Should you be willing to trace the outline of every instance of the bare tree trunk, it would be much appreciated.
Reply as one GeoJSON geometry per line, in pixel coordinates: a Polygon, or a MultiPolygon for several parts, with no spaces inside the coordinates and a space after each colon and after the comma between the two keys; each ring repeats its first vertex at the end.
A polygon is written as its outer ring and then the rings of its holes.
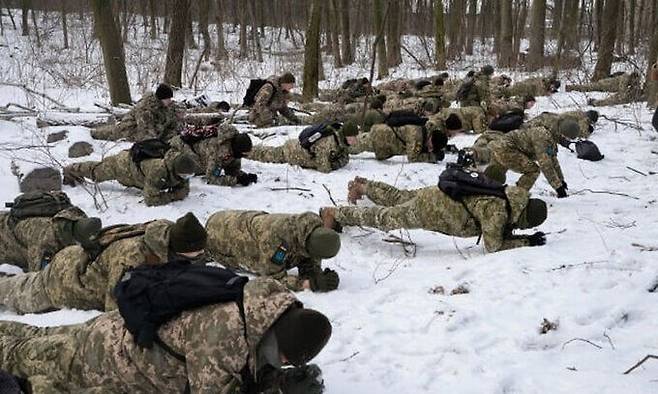
{"type": "Polygon", "coordinates": [[[130,91],[126,73],[123,44],[119,31],[117,30],[112,7],[111,0],[92,0],[92,4],[95,29],[98,35],[102,49],[107,81],[109,88],[112,104],[115,105],[122,103],[131,104],[130,91]]]}
{"type": "Polygon", "coordinates": [[[557,38],[562,27],[562,19],[564,3],[564,0],[554,0],[554,4],[551,15],[552,19],[552,23],[551,36],[553,38],[557,38]]]}
{"type": "Polygon", "coordinates": [[[634,55],[636,50],[635,45],[636,38],[635,23],[636,0],[630,0],[629,3],[628,17],[629,23],[629,30],[628,51],[629,55],[634,55]]]}
{"type": "Polygon", "coordinates": [[[337,69],[343,67],[340,44],[339,35],[339,25],[340,15],[339,11],[338,0],[331,0],[330,10],[331,14],[330,23],[332,47],[333,53],[334,65],[337,69]]]}
{"type": "Polygon", "coordinates": [[[527,67],[529,71],[534,71],[543,66],[545,35],[546,4],[546,0],[533,0],[531,8],[531,27],[529,49],[527,67]]]}
{"type": "Polygon", "coordinates": [[[258,29],[258,25],[256,17],[255,9],[256,5],[255,4],[255,0],[250,0],[248,5],[252,23],[251,24],[251,35],[255,49],[257,61],[259,62],[263,62],[263,58],[262,53],[258,29]]]}
{"type": "Polygon", "coordinates": [[[182,87],[182,71],[183,59],[185,52],[185,43],[189,16],[190,0],[173,0],[172,5],[171,24],[168,37],[168,46],[166,58],[165,73],[164,81],[174,87],[182,87]]]}
{"type": "Polygon", "coordinates": [[[33,8],[30,11],[31,17],[33,24],[35,35],[37,47],[41,48],[41,37],[40,37],[36,18],[35,11],[33,8]]]}
{"type": "Polygon", "coordinates": [[[466,46],[465,51],[466,55],[473,55],[473,44],[475,37],[476,26],[477,8],[477,0],[470,0],[469,3],[468,26],[468,34],[466,42],[466,46]]]}
{"type": "Polygon", "coordinates": [[[216,9],[217,40],[217,49],[216,56],[217,62],[228,58],[228,54],[225,46],[223,26],[224,22],[224,14],[225,10],[224,7],[223,0],[217,0],[216,9]]]}
{"type": "Polygon", "coordinates": [[[246,4],[243,3],[239,10],[240,27],[239,36],[239,45],[240,49],[239,54],[239,58],[247,58],[248,54],[247,31],[247,12],[248,12],[246,4]]]}
{"type": "Polygon", "coordinates": [[[319,67],[320,43],[320,25],[322,0],[313,0],[311,4],[311,10],[308,27],[307,26],[304,56],[303,92],[303,100],[308,102],[313,100],[318,94],[319,67]]]}
{"type": "Polygon", "coordinates": [[[198,0],[199,16],[199,30],[201,33],[203,38],[204,44],[205,59],[209,60],[212,47],[212,42],[208,28],[209,15],[210,11],[210,0],[198,0]]]}
{"type": "MultiPolygon", "coordinates": [[[[378,79],[384,78],[388,76],[387,57],[386,50],[386,45],[384,37],[382,36],[378,43],[377,47],[378,75],[378,79]]],[[[383,0],[374,0],[373,6],[374,12],[375,31],[377,32],[382,31],[382,29],[384,22],[383,0]]]]}
{"type": "Polygon", "coordinates": [[[516,23],[514,24],[513,43],[513,49],[512,51],[515,64],[518,64],[520,49],[521,40],[522,40],[525,34],[526,20],[527,22],[528,7],[527,0],[518,0],[517,5],[518,3],[517,9],[515,15],[516,23]]]}
{"type": "MultiPolygon", "coordinates": [[[[648,60],[647,76],[646,80],[648,81],[646,85],[647,97],[647,104],[652,108],[656,108],[658,105],[658,81],[650,81],[649,75],[651,71],[651,67],[654,62],[658,62],[658,31],[655,27],[658,23],[658,14],[653,17],[653,27],[654,25],[653,33],[649,47],[648,60]]],[[[656,12],[655,7],[654,9],[654,15],[656,12]]]]}
{"type": "Polygon", "coordinates": [[[10,8],[2,1],[0,1],[0,9],[3,4],[4,4],[8,14],[14,30],[17,30],[17,27],[12,13],[10,8]]]}
{"type": "Polygon", "coordinates": [[[444,10],[443,1],[441,0],[434,0],[434,23],[435,45],[435,68],[438,70],[443,70],[447,69],[446,61],[445,38],[444,10]]]}
{"type": "Polygon", "coordinates": [[[156,13],[156,9],[155,0],[149,0],[150,22],[150,39],[155,40],[157,37],[156,13]]]}
{"type": "Polygon", "coordinates": [[[186,45],[191,49],[199,49],[195,39],[193,26],[192,19],[192,12],[191,8],[192,4],[190,1],[190,8],[187,12],[187,21],[185,27],[186,41],[186,45]]]}
{"type": "Polygon", "coordinates": [[[31,5],[31,1],[29,0],[21,0],[22,20],[22,36],[29,36],[29,12],[31,5]]]}
{"type": "Polygon", "coordinates": [[[602,37],[604,28],[603,25],[603,12],[604,0],[595,0],[596,2],[595,6],[596,34],[596,40],[594,50],[598,51],[601,44],[602,37]]]}
{"type": "Polygon", "coordinates": [[[501,0],[501,7],[500,11],[501,15],[501,29],[500,46],[498,54],[498,67],[510,67],[513,65],[512,52],[512,41],[513,37],[512,32],[512,0],[501,0]]]}
{"type": "Polygon", "coordinates": [[[386,41],[387,47],[386,51],[387,55],[387,63],[388,67],[396,67],[402,63],[401,54],[400,32],[401,16],[401,7],[400,0],[389,0],[390,9],[386,25],[387,29],[386,34],[386,41]]]}
{"type": "Polygon", "coordinates": [[[344,65],[348,65],[353,63],[354,59],[351,39],[350,26],[350,0],[340,0],[341,7],[340,12],[341,16],[342,48],[342,60],[344,65]]]}
{"type": "Polygon", "coordinates": [[[613,57],[614,48],[617,29],[617,15],[619,8],[619,0],[606,0],[604,12],[603,28],[601,42],[599,50],[599,54],[592,79],[595,81],[607,77],[610,73],[613,57]]]}
{"type": "Polygon", "coordinates": [[[67,14],[67,9],[66,5],[67,5],[66,0],[61,0],[61,16],[62,20],[63,38],[63,46],[64,50],[69,48],[68,35],[67,14]]]}

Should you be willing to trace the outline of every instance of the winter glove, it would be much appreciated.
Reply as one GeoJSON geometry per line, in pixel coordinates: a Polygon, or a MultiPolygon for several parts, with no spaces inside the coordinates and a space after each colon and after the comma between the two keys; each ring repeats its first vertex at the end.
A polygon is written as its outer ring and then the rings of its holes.
{"type": "Polygon", "coordinates": [[[568,191],[568,186],[566,182],[564,181],[562,181],[562,185],[566,191],[567,189],[568,191]]]}
{"type": "Polygon", "coordinates": [[[453,144],[449,144],[445,146],[445,151],[449,153],[458,153],[459,151],[460,150],[456,147],[457,146],[453,144]]]}
{"type": "Polygon", "coordinates": [[[324,382],[322,376],[322,372],[318,366],[314,364],[311,364],[300,367],[283,369],[282,373],[283,377],[281,387],[283,394],[320,394],[324,392],[324,382]]]}
{"type": "Polygon", "coordinates": [[[435,152],[435,158],[437,163],[443,161],[445,157],[445,152],[443,151],[437,151],[439,152],[435,152]]]}
{"type": "Polygon", "coordinates": [[[545,245],[546,241],[545,233],[541,232],[535,232],[535,233],[527,237],[530,246],[540,246],[545,245]]]}
{"type": "Polygon", "coordinates": [[[563,198],[567,197],[566,189],[567,189],[565,184],[563,182],[562,186],[561,186],[557,189],[556,190],[558,198],[563,198]]]}
{"type": "Polygon", "coordinates": [[[252,173],[240,173],[237,177],[237,181],[239,184],[243,186],[247,186],[253,183],[257,183],[257,175],[252,173]]]}
{"type": "Polygon", "coordinates": [[[331,291],[337,289],[339,282],[339,277],[336,271],[332,270],[328,268],[325,268],[324,271],[319,271],[313,276],[309,278],[312,291],[317,292],[324,292],[331,291]]]}

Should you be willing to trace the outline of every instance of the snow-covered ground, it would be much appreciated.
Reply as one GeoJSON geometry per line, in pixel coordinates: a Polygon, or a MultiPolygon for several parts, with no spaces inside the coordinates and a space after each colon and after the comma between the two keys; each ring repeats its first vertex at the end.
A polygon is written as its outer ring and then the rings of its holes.
{"type": "MultiPolygon", "coordinates": [[[[658,392],[658,363],[652,360],[628,376],[621,373],[645,355],[658,352],[658,305],[655,294],[648,291],[658,281],[657,251],[644,251],[638,245],[658,248],[658,143],[650,122],[652,113],[642,104],[603,108],[602,115],[638,126],[641,130],[601,118],[592,139],[606,156],[600,163],[578,160],[574,154],[560,148],[559,157],[570,191],[569,198],[559,200],[542,176],[531,192],[549,203],[549,219],[539,228],[547,233],[547,246],[486,254],[475,238],[461,239],[423,231],[391,232],[417,243],[415,254],[405,252],[401,245],[384,242],[386,233],[350,227],[343,232],[340,255],[324,263],[342,276],[339,290],[326,294],[298,293],[305,305],[327,314],[334,325],[334,336],[316,360],[323,370],[328,393],[640,393],[658,392]],[[541,335],[540,327],[544,318],[557,324],[557,329],[541,335]],[[450,295],[459,286],[469,289],[467,294],[450,295]]],[[[378,163],[372,154],[355,155],[347,166],[328,175],[291,166],[244,161],[245,171],[258,173],[259,182],[249,187],[215,187],[193,179],[190,197],[164,207],[145,207],[138,191],[110,182],[100,185],[108,206],[99,212],[84,189],[64,187],[72,200],[89,214],[101,216],[105,224],[129,223],[161,218],[175,219],[191,210],[204,222],[213,212],[224,209],[258,209],[273,212],[315,211],[332,203],[325,186],[339,204],[346,204],[347,182],[357,175],[390,183],[406,189],[436,184],[444,165],[408,163],[401,157],[378,163]],[[281,187],[311,189],[307,191],[271,191],[281,187]]],[[[11,201],[18,192],[18,184],[10,169],[12,160],[24,171],[38,163],[58,162],[68,164],[67,147],[77,141],[89,141],[96,149],[91,159],[123,149],[130,145],[94,141],[85,127],[36,128],[34,117],[19,123],[0,120],[0,201],[11,201]],[[64,129],[69,130],[68,138],[45,152],[6,149],[41,144],[47,134],[64,129]]],[[[66,310],[46,314],[19,316],[9,312],[0,312],[0,318],[40,325],[78,324],[98,313],[66,310]]],[[[93,100],[106,98],[105,88],[87,86],[73,91],[44,82],[39,86],[71,106],[92,107],[93,100]]],[[[558,93],[551,98],[541,98],[531,114],[586,108],[586,97],[599,97],[603,94],[558,93]]],[[[19,89],[0,87],[0,106],[12,102],[41,106],[19,89]]],[[[0,47],[0,68],[14,67],[4,54],[26,46],[25,38],[4,36],[7,47],[0,47]]],[[[280,144],[298,134],[300,127],[283,127],[265,131],[279,134],[264,141],[268,144],[280,144]]],[[[424,74],[409,60],[393,76],[424,74]]],[[[273,60],[261,66],[265,74],[277,72],[279,66],[273,60]]],[[[331,70],[327,64],[334,86],[348,74],[331,70]]],[[[468,146],[476,136],[457,137],[458,146],[468,146]]],[[[15,74],[7,73],[4,80],[19,82],[15,74]]],[[[364,69],[354,66],[352,73],[364,75],[364,69]]],[[[133,72],[133,96],[139,96],[133,72]]],[[[236,81],[249,81],[247,71],[236,81]]]]}

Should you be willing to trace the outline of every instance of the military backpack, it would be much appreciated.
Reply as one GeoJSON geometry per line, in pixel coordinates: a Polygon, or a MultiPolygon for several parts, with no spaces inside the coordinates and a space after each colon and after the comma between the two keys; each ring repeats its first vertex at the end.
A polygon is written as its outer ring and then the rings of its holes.
{"type": "MultiPolygon", "coordinates": [[[[243,99],[243,107],[252,107],[255,103],[255,98],[258,92],[264,85],[269,84],[274,86],[270,81],[262,79],[251,79],[245,95],[243,99]]],[[[268,101],[268,106],[272,102],[274,94],[268,101]]]]}
{"type": "Polygon", "coordinates": [[[134,143],[130,149],[130,153],[132,161],[139,166],[140,163],[145,160],[157,158],[164,158],[165,154],[170,148],[169,144],[159,139],[150,139],[134,143]]]}
{"type": "Polygon", "coordinates": [[[384,123],[390,127],[399,127],[407,125],[424,126],[429,119],[425,117],[421,117],[412,111],[398,110],[400,111],[392,111],[385,119],[384,123]]]}
{"type": "Polygon", "coordinates": [[[338,138],[335,131],[341,128],[343,124],[337,123],[332,124],[323,122],[321,123],[315,124],[304,129],[299,135],[299,142],[302,148],[309,151],[313,145],[323,138],[327,137],[332,136],[337,140],[338,138]]]}
{"type": "Polygon", "coordinates": [[[506,186],[499,182],[492,180],[482,173],[466,169],[458,165],[448,165],[446,169],[440,175],[438,185],[439,189],[455,201],[461,201],[465,197],[478,195],[482,195],[498,197],[507,200],[505,190],[506,186]]]}
{"type": "Polygon", "coordinates": [[[474,78],[469,78],[461,84],[456,93],[456,100],[459,102],[466,100],[470,94],[474,86],[475,80],[474,78]]]}
{"type": "Polygon", "coordinates": [[[64,192],[58,191],[50,192],[32,192],[22,194],[15,198],[13,202],[8,202],[4,205],[10,209],[10,215],[13,219],[18,220],[31,217],[52,217],[61,211],[73,207],[68,197],[64,192]]]}
{"type": "Polygon", "coordinates": [[[584,140],[582,141],[576,141],[575,145],[577,156],[577,158],[585,160],[594,161],[598,161],[604,158],[597,146],[592,141],[584,140]]]}
{"type": "Polygon", "coordinates": [[[99,234],[88,243],[90,244],[84,245],[84,248],[94,261],[107,247],[120,240],[144,235],[146,231],[146,227],[153,222],[145,222],[147,223],[129,224],[119,224],[106,227],[100,230],[99,234]]]}
{"type": "Polygon", "coordinates": [[[490,122],[489,127],[492,130],[500,131],[506,133],[510,131],[518,129],[522,126],[524,122],[524,118],[523,111],[511,111],[502,115],[495,119],[490,122]]]}

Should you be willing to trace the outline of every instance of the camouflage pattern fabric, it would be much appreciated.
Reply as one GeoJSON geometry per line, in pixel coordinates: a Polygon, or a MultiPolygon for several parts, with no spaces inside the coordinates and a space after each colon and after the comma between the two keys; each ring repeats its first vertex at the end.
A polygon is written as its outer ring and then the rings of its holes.
{"type": "Polygon", "coordinates": [[[395,111],[409,111],[414,113],[420,116],[424,114],[424,106],[425,100],[422,98],[413,96],[409,97],[404,97],[397,95],[387,96],[387,99],[384,104],[383,108],[385,112],[389,113],[395,111]]]}
{"type": "Polygon", "coordinates": [[[466,96],[464,100],[460,101],[460,107],[467,107],[480,106],[486,111],[488,111],[488,105],[491,100],[490,76],[478,72],[474,77],[474,82],[472,87],[466,96]]]}
{"type": "Polygon", "coordinates": [[[548,88],[549,82],[547,78],[543,77],[532,77],[515,83],[510,87],[502,89],[501,92],[504,97],[510,97],[517,96],[521,97],[526,96],[533,96],[537,97],[549,95],[548,88]]]}
{"type": "Polygon", "coordinates": [[[324,173],[328,173],[343,167],[349,162],[349,154],[346,146],[341,143],[337,143],[335,138],[328,136],[319,140],[308,150],[304,149],[300,144],[298,139],[292,139],[288,141],[281,146],[274,147],[261,145],[254,146],[251,152],[247,154],[246,158],[257,161],[272,163],[287,163],[291,165],[297,165],[303,168],[314,169],[324,173]]]}
{"type": "Polygon", "coordinates": [[[231,145],[232,140],[238,133],[234,126],[230,125],[223,125],[219,128],[217,137],[206,138],[190,144],[184,142],[180,136],[174,138],[169,141],[172,149],[182,153],[191,154],[196,158],[202,173],[195,175],[203,175],[208,184],[224,186],[235,186],[238,182],[238,177],[244,173],[241,169],[241,159],[234,157],[231,145]]]}
{"type": "Polygon", "coordinates": [[[367,226],[386,231],[397,229],[422,229],[459,237],[473,237],[482,235],[486,250],[492,252],[530,245],[527,237],[511,235],[511,230],[528,203],[529,195],[526,191],[517,187],[507,187],[506,192],[511,207],[509,215],[505,199],[491,196],[473,196],[465,197],[462,202],[453,200],[441,191],[437,186],[433,186],[410,191],[402,190],[381,182],[367,181],[365,189],[365,195],[378,205],[374,207],[340,207],[336,209],[336,219],[342,226],[367,226]]]}
{"type": "Polygon", "coordinates": [[[626,80],[621,80],[620,82],[618,91],[603,99],[599,100],[592,100],[591,105],[596,107],[601,106],[608,106],[626,104],[646,100],[641,83],[639,73],[633,73],[628,76],[626,80]]]}
{"type": "Polygon", "coordinates": [[[173,167],[174,161],[180,153],[170,149],[163,159],[150,159],[144,160],[138,165],[132,160],[130,151],[123,151],[113,156],[106,157],[101,162],[93,161],[82,162],[69,165],[65,169],[77,176],[90,179],[95,182],[100,182],[116,180],[124,186],[138,188],[143,190],[144,201],[147,206],[165,205],[171,202],[184,199],[189,193],[189,181],[176,176],[173,167]]]}
{"type": "Polygon", "coordinates": [[[488,114],[491,118],[495,118],[506,113],[514,111],[517,112],[525,112],[525,108],[524,97],[520,96],[509,98],[500,98],[492,100],[489,104],[488,110],[488,114]]]}
{"type": "Polygon", "coordinates": [[[448,108],[443,109],[436,114],[430,117],[430,122],[434,123],[438,127],[443,130],[446,130],[445,122],[448,117],[453,114],[460,118],[464,131],[472,131],[476,133],[481,133],[487,130],[488,124],[485,112],[480,106],[476,106],[472,107],[448,108]]]}
{"type": "Polygon", "coordinates": [[[404,94],[410,94],[415,88],[414,81],[410,79],[399,78],[387,82],[381,83],[376,86],[379,91],[387,95],[396,95],[401,93],[404,94]]]}
{"type": "Polygon", "coordinates": [[[123,319],[118,311],[105,313],[83,324],[49,328],[42,328],[6,321],[0,322],[0,367],[31,382],[33,394],[70,393],[148,393],[179,394],[189,384],[191,393],[238,393],[242,384],[240,371],[248,364],[255,377],[257,347],[265,333],[284,312],[294,305],[300,305],[294,296],[276,281],[265,278],[249,280],[244,289],[245,322],[241,317],[236,303],[215,304],[187,311],[164,325],[158,331],[159,338],[176,353],[185,356],[185,362],[180,361],[157,344],[149,349],[138,347],[132,336],[124,327],[123,319]]]}
{"type": "Polygon", "coordinates": [[[473,153],[473,157],[478,164],[488,164],[491,159],[491,150],[489,146],[492,142],[502,139],[505,134],[503,132],[491,130],[487,130],[478,137],[470,149],[473,153]]]}
{"type": "Polygon", "coordinates": [[[491,155],[491,165],[504,174],[508,169],[523,175],[517,182],[517,186],[529,191],[534,184],[541,170],[549,183],[554,189],[558,189],[563,184],[564,178],[557,157],[557,144],[560,138],[556,125],[553,129],[529,126],[507,133],[504,137],[489,144],[491,155]]]}
{"type": "Polygon", "coordinates": [[[82,247],[75,245],[66,247],[57,253],[43,270],[10,277],[0,278],[0,304],[20,313],[40,313],[54,309],[65,308],[108,310],[115,309],[116,305],[111,291],[127,269],[145,264],[160,264],[169,260],[169,230],[172,223],[163,219],[147,224],[145,235],[119,240],[111,244],[93,261],[82,247]]]}
{"type": "Polygon", "coordinates": [[[129,141],[136,142],[156,138],[166,141],[176,135],[180,125],[177,114],[178,108],[174,104],[166,108],[160,100],[156,97],[154,93],[148,93],[136,104],[134,108],[121,118],[117,124],[101,126],[91,131],[91,135],[94,139],[109,140],[114,140],[125,139],[129,141]]]}
{"type": "Polygon", "coordinates": [[[553,129],[557,130],[558,124],[561,120],[569,119],[578,123],[579,127],[579,138],[587,139],[590,135],[589,129],[590,123],[585,111],[575,110],[577,111],[570,111],[561,113],[543,112],[532,119],[526,122],[525,127],[544,127],[548,129],[553,129]]]}
{"type": "Polygon", "coordinates": [[[62,211],[51,217],[30,217],[17,221],[10,216],[9,212],[0,212],[0,264],[15,264],[25,271],[39,271],[44,263],[62,249],[75,243],[71,233],[64,228],[67,223],[86,217],[85,213],[76,206],[62,211]]]}
{"type": "Polygon", "coordinates": [[[207,221],[206,228],[208,235],[207,251],[212,258],[229,268],[238,269],[262,276],[270,276],[280,281],[294,292],[303,290],[302,281],[315,271],[300,271],[300,275],[288,275],[287,270],[303,265],[307,267],[312,266],[314,270],[320,270],[321,260],[312,259],[306,250],[306,240],[311,232],[322,225],[322,221],[318,215],[310,212],[299,214],[271,214],[260,211],[227,210],[215,213],[207,221]],[[276,263],[273,257],[280,248],[286,249],[285,260],[276,263]]]}
{"type": "Polygon", "coordinates": [[[281,115],[293,123],[299,123],[299,119],[288,106],[290,93],[282,90],[278,76],[271,76],[266,79],[271,83],[264,84],[258,91],[255,97],[255,102],[249,112],[249,121],[253,124],[260,128],[273,126],[276,120],[277,114],[281,115]]]}
{"type": "Polygon", "coordinates": [[[615,93],[620,92],[630,85],[634,84],[633,80],[636,79],[629,73],[625,73],[615,77],[604,78],[597,81],[594,81],[588,84],[579,84],[569,85],[566,90],[569,91],[575,91],[586,92],[597,91],[615,93]]]}
{"type": "Polygon", "coordinates": [[[356,144],[350,146],[350,154],[357,154],[366,151],[374,152],[377,160],[385,160],[394,156],[401,155],[406,155],[409,162],[424,162],[435,163],[437,159],[435,154],[426,151],[425,134],[422,127],[410,125],[393,128],[385,124],[375,124],[369,133],[358,135],[356,144]]]}

